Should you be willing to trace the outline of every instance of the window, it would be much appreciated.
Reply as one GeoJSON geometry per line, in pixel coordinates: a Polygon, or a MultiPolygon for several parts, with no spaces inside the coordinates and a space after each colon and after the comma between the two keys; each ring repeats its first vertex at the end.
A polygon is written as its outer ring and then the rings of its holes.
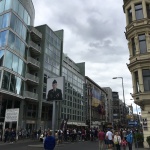
{"type": "Polygon", "coordinates": [[[44,74],[44,83],[47,83],[47,76],[48,75],[44,74]]]}
{"type": "Polygon", "coordinates": [[[4,72],[3,77],[2,84],[2,88],[6,90],[10,89],[9,88],[10,77],[10,73],[6,72],[4,72]]]}
{"type": "Polygon", "coordinates": [[[11,52],[10,51],[6,51],[5,55],[5,59],[4,66],[10,69],[12,69],[12,65],[13,57],[11,52]],[[8,60],[9,60],[9,61],[8,62],[8,60]]]}
{"type": "Polygon", "coordinates": [[[147,18],[149,18],[150,20],[150,4],[146,4],[147,14],[147,18]]]}
{"type": "Polygon", "coordinates": [[[0,66],[3,66],[4,52],[4,50],[0,50],[0,66]]]}
{"type": "Polygon", "coordinates": [[[143,15],[142,4],[136,4],[135,6],[135,10],[136,20],[143,19],[144,18],[143,15]]]}
{"type": "Polygon", "coordinates": [[[43,89],[43,99],[47,100],[46,99],[46,86],[44,86],[43,89]]]}
{"type": "Polygon", "coordinates": [[[5,28],[9,26],[10,14],[11,13],[7,13],[3,15],[2,26],[1,28],[5,28]]]}
{"type": "Polygon", "coordinates": [[[138,71],[137,71],[134,73],[135,77],[135,81],[136,93],[140,92],[139,91],[139,84],[138,71]]]}
{"type": "Polygon", "coordinates": [[[5,1],[3,0],[1,1],[0,2],[0,12],[1,14],[4,10],[5,1]]]}
{"type": "Polygon", "coordinates": [[[129,25],[132,21],[132,11],[131,7],[127,10],[128,14],[128,19],[129,25]]]}
{"type": "Polygon", "coordinates": [[[147,69],[143,70],[142,69],[143,77],[144,91],[150,91],[150,70],[149,69],[145,70],[147,69]]]}
{"type": "Polygon", "coordinates": [[[12,74],[11,76],[10,83],[10,90],[11,92],[15,92],[16,93],[15,91],[16,87],[16,79],[15,75],[12,74]]]}
{"type": "Polygon", "coordinates": [[[147,52],[146,39],[145,34],[137,36],[139,37],[139,41],[140,53],[142,54],[147,52]]]}
{"type": "Polygon", "coordinates": [[[6,45],[7,35],[7,31],[2,31],[4,32],[0,32],[0,47],[4,47],[6,45]]]}
{"type": "Polygon", "coordinates": [[[135,56],[136,54],[136,47],[135,43],[134,38],[131,39],[132,43],[132,55],[135,56]]]}

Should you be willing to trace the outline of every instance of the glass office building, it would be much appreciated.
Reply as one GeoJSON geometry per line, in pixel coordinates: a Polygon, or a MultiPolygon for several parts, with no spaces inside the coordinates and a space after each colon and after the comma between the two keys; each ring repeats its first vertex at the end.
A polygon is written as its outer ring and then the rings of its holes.
{"type": "MultiPolygon", "coordinates": [[[[9,108],[20,108],[19,117],[19,127],[24,127],[24,129],[26,124],[27,125],[34,128],[36,125],[36,120],[38,113],[37,109],[39,105],[38,102],[38,85],[39,83],[38,72],[40,68],[40,64],[39,60],[41,54],[40,43],[42,36],[40,32],[36,30],[33,26],[34,20],[34,8],[31,0],[1,0],[0,3],[0,107],[0,120],[1,124],[0,129],[4,121],[5,114],[5,110],[9,108]]],[[[16,127],[16,123],[10,124],[6,124],[6,127],[16,127]]]]}
{"type": "Polygon", "coordinates": [[[62,72],[62,76],[66,77],[65,78],[65,99],[62,105],[61,112],[61,119],[67,119],[68,121],[68,125],[73,126],[71,125],[82,126],[86,126],[85,121],[85,107],[86,105],[85,100],[83,96],[83,88],[85,73],[85,63],[76,63],[72,60],[65,54],[63,54],[63,59],[62,72]]]}

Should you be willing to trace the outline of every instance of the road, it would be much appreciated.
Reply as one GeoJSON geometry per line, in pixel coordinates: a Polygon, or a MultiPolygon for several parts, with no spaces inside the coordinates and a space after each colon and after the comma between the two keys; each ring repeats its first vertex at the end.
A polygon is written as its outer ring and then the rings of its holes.
{"type": "MultiPolygon", "coordinates": [[[[24,141],[23,141],[11,144],[9,143],[0,143],[0,150],[44,150],[42,143],[38,141],[26,140],[24,141]]],[[[98,142],[95,142],[88,141],[84,142],[80,142],[68,143],[64,143],[60,145],[56,146],[55,150],[98,150],[98,142]]],[[[140,150],[149,150],[147,149],[137,149],[140,150]]],[[[133,150],[136,150],[134,147],[133,150]]]]}

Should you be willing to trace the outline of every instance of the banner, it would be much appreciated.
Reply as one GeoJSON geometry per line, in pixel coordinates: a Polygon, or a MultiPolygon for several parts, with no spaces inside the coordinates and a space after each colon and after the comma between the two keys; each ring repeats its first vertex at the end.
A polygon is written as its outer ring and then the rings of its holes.
{"type": "Polygon", "coordinates": [[[47,93],[46,91],[47,95],[46,93],[47,97],[47,101],[59,100],[63,100],[64,98],[64,85],[65,87],[64,83],[65,81],[64,77],[57,77],[55,78],[48,78],[47,81],[47,93]]]}

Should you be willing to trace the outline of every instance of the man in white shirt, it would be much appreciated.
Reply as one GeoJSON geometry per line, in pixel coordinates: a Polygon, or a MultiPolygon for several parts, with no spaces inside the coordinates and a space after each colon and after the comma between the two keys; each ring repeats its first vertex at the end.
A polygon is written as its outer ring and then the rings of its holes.
{"type": "Polygon", "coordinates": [[[109,128],[106,134],[106,138],[108,141],[108,148],[110,148],[111,149],[113,145],[113,134],[110,130],[109,128]]]}

